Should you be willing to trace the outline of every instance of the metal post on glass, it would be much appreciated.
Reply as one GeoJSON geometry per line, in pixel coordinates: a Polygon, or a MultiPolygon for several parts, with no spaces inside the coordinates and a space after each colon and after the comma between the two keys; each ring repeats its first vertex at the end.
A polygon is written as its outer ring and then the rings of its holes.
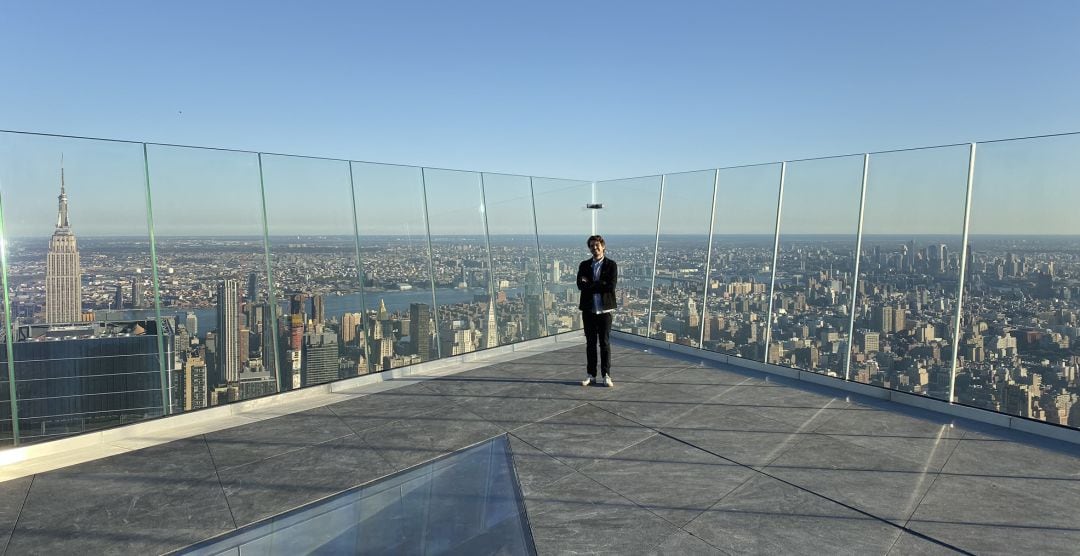
{"type": "Polygon", "coordinates": [[[976,157],[976,143],[971,143],[970,147],[966,189],[966,196],[963,220],[963,226],[960,265],[960,275],[958,283],[957,301],[954,318],[952,356],[950,368],[949,394],[949,403],[956,403],[955,387],[960,338],[961,321],[967,266],[970,214],[976,157]]]}
{"type": "Polygon", "coordinates": [[[860,264],[862,256],[862,244],[866,194],[870,156],[864,153],[859,210],[854,258],[854,273],[851,288],[849,310],[849,324],[847,332],[847,338],[845,355],[844,380],[850,380],[850,365],[853,351],[855,312],[859,282],[860,264]]]}
{"type": "Polygon", "coordinates": [[[784,184],[786,173],[786,162],[782,162],[781,167],[775,225],[774,236],[774,245],[771,269],[771,275],[768,302],[768,311],[766,317],[765,339],[763,359],[764,363],[769,363],[768,357],[770,345],[772,340],[771,336],[773,319],[773,309],[777,271],[781,218],[784,188],[784,184]]]}

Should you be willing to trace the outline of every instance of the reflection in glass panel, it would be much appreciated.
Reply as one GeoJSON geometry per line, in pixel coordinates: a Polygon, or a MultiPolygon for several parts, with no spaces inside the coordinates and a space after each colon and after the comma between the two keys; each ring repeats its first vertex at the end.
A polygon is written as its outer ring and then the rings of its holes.
{"type": "Polygon", "coordinates": [[[780,163],[719,170],[719,176],[707,305],[702,317],[705,335],[704,348],[763,362],[769,290],[772,272],[778,197],[781,169],[780,163]]]}
{"type": "Polygon", "coordinates": [[[544,291],[544,280],[561,283],[561,264],[552,263],[553,268],[544,279],[538,271],[539,257],[529,177],[484,173],[485,208],[491,245],[495,295],[496,321],[500,329],[500,344],[537,338],[546,334],[543,324],[547,308],[554,305],[554,295],[544,291]]]}
{"type": "Polygon", "coordinates": [[[862,155],[788,163],[786,171],[771,325],[769,362],[840,377],[844,377],[854,276],[856,240],[863,165],[862,155]]]}
{"type": "Polygon", "coordinates": [[[657,222],[662,176],[653,176],[600,182],[597,183],[597,201],[605,206],[597,216],[597,233],[604,236],[607,246],[606,254],[618,263],[619,274],[616,293],[618,309],[614,314],[612,329],[650,337],[658,328],[655,322],[650,325],[648,316],[655,258],[657,222]]]}
{"type": "Polygon", "coordinates": [[[283,300],[280,325],[279,350],[284,369],[282,389],[298,388],[356,376],[367,372],[363,346],[356,340],[358,317],[364,310],[357,268],[357,246],[354,234],[351,187],[348,162],[263,155],[263,180],[272,269],[276,290],[283,300]]]}
{"type": "Polygon", "coordinates": [[[279,381],[276,344],[277,323],[275,299],[267,280],[258,157],[254,154],[176,147],[150,146],[148,151],[162,314],[177,321],[176,351],[178,355],[170,386],[174,411],[197,409],[278,392],[279,381]]]}
{"type": "Polygon", "coordinates": [[[544,290],[542,298],[526,295],[527,327],[533,322],[534,315],[547,317],[546,335],[582,329],[581,314],[578,308],[579,293],[574,282],[578,263],[590,256],[585,244],[592,230],[592,211],[585,206],[592,201],[592,184],[587,182],[546,178],[533,178],[533,187],[540,254],[540,270],[544,290]]]}
{"type": "Polygon", "coordinates": [[[1080,228],[1075,209],[1080,206],[1080,162],[1080,136],[978,144],[969,231],[969,241],[955,389],[955,401],[1014,415],[1075,427],[1080,425],[1080,261],[1080,228]]]}
{"type": "Polygon", "coordinates": [[[438,358],[438,346],[433,309],[431,272],[424,209],[424,201],[420,168],[413,167],[353,162],[352,166],[355,195],[355,208],[360,239],[366,306],[364,313],[343,317],[356,331],[355,342],[366,343],[371,371],[390,369],[438,358]]]}
{"type": "Polygon", "coordinates": [[[952,340],[957,299],[968,163],[968,147],[962,146],[876,154],[870,157],[859,268],[850,371],[852,380],[912,393],[947,399],[950,379],[952,340]]]}
{"type": "Polygon", "coordinates": [[[705,272],[712,212],[715,171],[702,171],[668,175],[665,184],[660,226],[652,318],[656,338],[697,347],[701,336],[701,314],[705,288],[705,272]]]}
{"type": "Polygon", "coordinates": [[[425,183],[436,289],[436,303],[441,357],[457,355],[498,345],[498,331],[490,281],[489,255],[484,226],[479,174],[459,171],[425,169],[425,183]]]}
{"type": "MultiPolygon", "coordinates": [[[[171,350],[176,331],[173,319],[159,326],[154,314],[142,144],[0,134],[0,182],[4,187],[3,195],[7,248],[9,298],[19,421],[20,443],[28,444],[162,415],[164,410],[158,332],[169,350],[164,357],[173,369],[176,361],[171,350]]],[[[4,349],[0,407],[0,438],[9,443],[13,433],[7,378],[7,353],[4,349]]]]}

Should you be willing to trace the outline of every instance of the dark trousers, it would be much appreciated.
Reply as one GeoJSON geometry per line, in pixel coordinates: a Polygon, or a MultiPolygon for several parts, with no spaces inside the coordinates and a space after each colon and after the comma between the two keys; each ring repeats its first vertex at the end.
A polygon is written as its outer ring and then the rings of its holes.
{"type": "Polygon", "coordinates": [[[603,376],[608,376],[610,372],[610,331],[612,323],[612,312],[599,314],[589,311],[583,311],[583,325],[587,343],[587,372],[590,377],[597,377],[597,344],[599,344],[600,356],[600,369],[603,376]]]}

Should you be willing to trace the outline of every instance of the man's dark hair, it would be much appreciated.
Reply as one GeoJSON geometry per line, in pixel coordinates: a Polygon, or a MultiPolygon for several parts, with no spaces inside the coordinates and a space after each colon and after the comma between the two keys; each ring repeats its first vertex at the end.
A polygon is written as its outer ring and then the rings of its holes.
{"type": "Polygon", "coordinates": [[[606,247],[606,243],[604,239],[601,235],[591,235],[587,240],[587,245],[590,249],[594,241],[599,243],[601,245],[606,247]]]}

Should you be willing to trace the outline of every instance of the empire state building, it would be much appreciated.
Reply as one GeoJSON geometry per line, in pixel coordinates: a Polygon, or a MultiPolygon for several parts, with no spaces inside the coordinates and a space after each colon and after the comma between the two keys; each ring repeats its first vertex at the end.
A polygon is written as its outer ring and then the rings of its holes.
{"type": "Polygon", "coordinates": [[[68,218],[68,204],[65,189],[63,169],[61,169],[61,187],[56,228],[50,242],[47,258],[46,281],[46,322],[51,323],[68,323],[81,321],[81,271],[75,236],[70,228],[68,218]]]}

